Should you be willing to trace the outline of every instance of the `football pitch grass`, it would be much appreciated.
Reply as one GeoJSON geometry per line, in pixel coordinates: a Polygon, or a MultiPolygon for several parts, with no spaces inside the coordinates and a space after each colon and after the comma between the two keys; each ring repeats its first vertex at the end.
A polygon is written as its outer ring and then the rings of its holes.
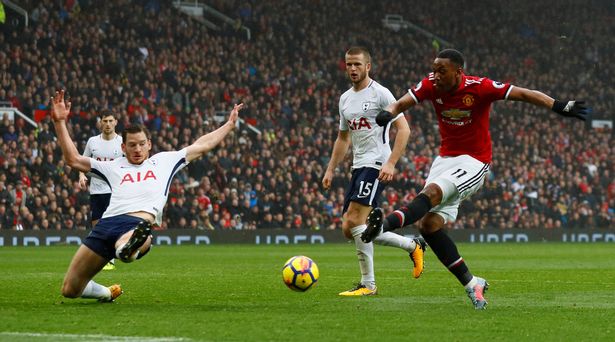
{"type": "Polygon", "coordinates": [[[125,293],[113,304],[81,299],[63,299],[58,291],[75,246],[39,247],[0,247],[0,341],[138,341],[399,341],[560,340],[564,341],[613,340],[615,335],[615,244],[459,244],[460,251],[474,273],[487,279],[492,284],[486,296],[489,302],[488,310],[476,312],[455,278],[445,270],[429,249],[426,255],[426,271],[418,281],[412,278],[408,258],[400,250],[375,246],[375,263],[379,295],[359,298],[338,297],[337,293],[350,288],[360,277],[353,244],[329,244],[323,245],[258,246],[254,245],[182,246],[156,246],[148,256],[133,264],[120,264],[115,271],[103,271],[95,279],[103,285],[121,283],[125,293]],[[281,265],[292,255],[308,255],[320,267],[320,279],[316,287],[305,293],[292,292],[281,281],[281,265]]]}

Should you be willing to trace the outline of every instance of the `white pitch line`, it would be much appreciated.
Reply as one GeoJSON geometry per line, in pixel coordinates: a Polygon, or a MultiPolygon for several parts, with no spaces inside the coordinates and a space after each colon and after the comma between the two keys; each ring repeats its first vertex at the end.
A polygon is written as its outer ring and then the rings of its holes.
{"type": "Polygon", "coordinates": [[[89,341],[149,341],[158,342],[191,341],[189,338],[173,337],[158,337],[136,336],[118,336],[99,334],[72,334],[50,333],[20,332],[0,332],[0,336],[4,336],[23,337],[32,338],[55,339],[89,341]]]}

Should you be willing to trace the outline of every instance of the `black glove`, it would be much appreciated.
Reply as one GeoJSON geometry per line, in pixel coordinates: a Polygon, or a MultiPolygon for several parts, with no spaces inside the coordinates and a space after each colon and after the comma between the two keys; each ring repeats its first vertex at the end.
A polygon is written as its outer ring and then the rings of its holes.
{"type": "Polygon", "coordinates": [[[584,105],[585,101],[561,101],[555,100],[551,110],[563,116],[570,117],[575,117],[581,120],[585,121],[589,113],[588,108],[584,105]]]}
{"type": "Polygon", "coordinates": [[[381,111],[376,117],[376,122],[380,127],[385,126],[393,119],[393,115],[391,112],[384,110],[386,111],[381,111]]]}

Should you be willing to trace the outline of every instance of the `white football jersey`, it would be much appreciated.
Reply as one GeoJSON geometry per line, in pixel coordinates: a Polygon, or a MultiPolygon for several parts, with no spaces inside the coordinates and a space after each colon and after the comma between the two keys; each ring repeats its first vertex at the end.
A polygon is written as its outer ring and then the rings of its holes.
{"type": "MultiPolygon", "coordinates": [[[[109,140],[102,139],[102,134],[100,135],[94,136],[88,139],[83,155],[100,161],[110,161],[123,156],[121,145],[123,140],[121,135],[117,134],[113,139],[109,140]]],[[[107,184],[107,183],[93,176],[90,180],[90,194],[107,194],[111,192],[111,190],[107,184]]]]}
{"type": "Polygon", "coordinates": [[[367,87],[357,92],[352,87],[340,96],[339,107],[340,120],[339,129],[343,131],[350,130],[351,139],[353,151],[353,169],[365,167],[369,167],[381,169],[383,165],[388,159],[391,153],[391,149],[389,143],[389,129],[390,125],[383,127],[378,126],[376,122],[376,116],[390,104],[396,100],[390,91],[372,79],[367,87]]]}
{"type": "Polygon", "coordinates": [[[155,154],[139,165],[130,164],[124,156],[109,162],[104,162],[91,159],[91,173],[106,182],[111,189],[111,197],[109,205],[102,217],[105,218],[134,212],[143,211],[153,214],[156,218],[156,224],[161,225],[163,210],[168,197],[168,192],[172,179],[176,173],[188,164],[186,160],[186,148],[179,151],[163,152],[155,154]]]}

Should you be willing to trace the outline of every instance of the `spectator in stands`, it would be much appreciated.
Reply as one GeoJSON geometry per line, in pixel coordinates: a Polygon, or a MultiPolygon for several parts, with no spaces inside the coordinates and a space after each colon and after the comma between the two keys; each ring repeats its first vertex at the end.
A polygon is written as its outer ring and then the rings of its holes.
{"type": "Polygon", "coordinates": [[[0,229],[12,229],[13,218],[11,214],[7,209],[7,204],[3,203],[0,203],[0,229]]]}
{"type": "Polygon", "coordinates": [[[15,188],[10,191],[11,201],[11,203],[20,207],[21,208],[26,207],[27,196],[25,190],[24,192],[23,183],[20,179],[16,184],[15,188]]]}
{"type": "Polygon", "coordinates": [[[2,136],[3,140],[7,143],[13,142],[17,142],[18,138],[18,134],[16,132],[14,125],[10,125],[9,124],[8,129],[2,136]]]}
{"type": "MultiPolygon", "coordinates": [[[[50,92],[58,83],[74,85],[74,115],[70,125],[80,150],[96,131],[90,107],[107,107],[119,112],[117,131],[134,121],[148,119],[153,131],[153,152],[169,149],[177,126],[180,133],[191,126],[211,131],[216,125],[215,114],[228,108],[228,99],[248,98],[250,115],[244,117],[261,130],[261,136],[246,135],[250,153],[263,162],[257,166],[246,163],[245,154],[230,155],[213,150],[211,160],[191,164],[184,172],[200,182],[203,175],[212,179],[207,197],[223,191],[232,177],[255,184],[241,169],[254,168],[256,174],[266,175],[263,185],[265,193],[293,192],[302,188],[301,176],[283,159],[294,155],[298,167],[307,162],[320,179],[329,150],[336,135],[329,122],[336,110],[337,94],[346,86],[345,76],[336,57],[346,48],[338,43],[356,41],[352,34],[366,25],[372,27],[364,42],[385,62],[374,66],[374,76],[398,96],[406,92],[406,79],[418,81],[433,46],[411,31],[392,32],[382,26],[380,20],[386,13],[395,13],[463,48],[472,63],[466,67],[473,72],[489,74],[504,81],[525,84],[564,96],[578,92],[566,78],[569,70],[583,70],[579,97],[594,98],[594,114],[609,116],[615,107],[615,88],[610,86],[614,66],[595,62],[612,56],[610,2],[601,0],[579,8],[565,26],[551,18],[524,16],[524,13],[565,12],[575,1],[566,0],[550,3],[523,0],[508,4],[476,6],[471,0],[460,0],[445,9],[455,14],[472,5],[478,17],[498,17],[482,25],[463,25],[463,16],[447,15],[435,17],[429,13],[443,10],[438,2],[427,3],[412,11],[396,2],[370,3],[350,12],[347,0],[342,1],[337,11],[323,11],[321,4],[266,0],[251,3],[252,21],[244,21],[252,30],[251,42],[210,32],[169,6],[155,15],[144,9],[141,2],[114,1],[81,3],[81,12],[61,21],[57,9],[65,5],[38,1],[20,1],[36,18],[26,30],[0,33],[0,71],[0,99],[10,91],[25,111],[27,107],[44,112],[50,92]],[[139,92],[152,87],[163,94],[157,106],[139,92]],[[151,53],[146,58],[111,41],[147,48],[151,53]],[[217,166],[216,158],[223,156],[239,173],[217,166]],[[339,16],[361,19],[342,26],[335,24],[339,16]],[[400,53],[393,46],[403,46],[404,59],[389,60],[385,57],[400,53]],[[55,34],[55,29],[74,32],[69,40],[55,34]],[[57,65],[70,65],[72,73],[60,72],[57,65]],[[294,174],[289,189],[283,178],[288,173],[294,174]],[[288,139],[287,126],[292,128],[296,138],[288,139]],[[231,83],[247,85],[243,89],[230,87],[231,83]],[[584,27],[571,34],[568,27],[584,27]],[[520,30],[518,23],[523,21],[528,29],[520,30]],[[83,43],[94,40],[101,43],[93,46],[83,43]],[[73,51],[71,56],[52,52],[73,51]],[[280,175],[282,182],[268,184],[280,175]],[[332,63],[313,64],[314,59],[332,63]],[[132,13],[131,17],[109,13],[132,13]],[[584,51],[571,58],[571,51],[584,51]],[[158,27],[156,33],[143,27],[158,27]]],[[[512,104],[496,105],[492,123],[495,154],[512,158],[500,158],[491,168],[494,191],[479,194],[486,208],[494,206],[519,178],[537,183],[538,198],[545,197],[547,207],[558,212],[555,220],[566,226],[568,217],[581,208],[570,203],[580,199],[577,186],[564,180],[586,174],[598,203],[606,203],[610,228],[615,227],[612,202],[608,197],[613,184],[612,129],[589,132],[544,122],[533,110],[512,104]],[[599,176],[589,178],[589,158],[599,176]],[[565,205],[568,213],[560,215],[558,205],[565,205]]],[[[437,155],[438,138],[433,129],[435,118],[427,108],[416,107],[406,116],[417,139],[407,147],[407,156],[397,163],[400,171],[391,185],[403,204],[413,198],[412,189],[421,190],[430,161],[412,160],[415,156],[431,158],[437,155]]],[[[29,132],[7,118],[6,125],[0,121],[0,131],[13,124],[20,140],[37,141],[39,153],[28,165],[32,177],[38,173],[43,183],[35,186],[44,195],[48,187],[71,189],[77,173],[71,172],[66,180],[58,173],[49,175],[36,171],[51,153],[52,165],[60,160],[47,119],[41,121],[37,130],[29,132]]],[[[495,223],[477,207],[463,211],[453,226],[463,229],[472,218],[478,230],[495,223]],[[477,224],[485,218],[487,225],[477,224]]],[[[501,200],[510,208],[503,215],[507,224],[522,225],[526,216],[513,220],[513,211],[525,194],[501,200]]],[[[325,195],[336,204],[332,209],[317,208],[322,214],[333,210],[336,214],[320,222],[325,227],[340,229],[338,198],[325,195]]],[[[3,140],[0,144],[0,178],[8,171],[3,162],[20,155],[3,140]]],[[[227,14],[238,13],[240,2],[218,2],[227,14]]],[[[333,179],[332,189],[344,188],[346,174],[333,179]]],[[[285,198],[270,198],[271,207],[285,198]]],[[[350,168],[349,161],[344,160],[339,168],[350,168]]],[[[237,143],[229,140],[224,149],[234,147],[237,143]]],[[[550,213],[540,211],[538,216],[547,218],[550,213]]],[[[305,195],[298,192],[301,202],[305,195]]]]}

